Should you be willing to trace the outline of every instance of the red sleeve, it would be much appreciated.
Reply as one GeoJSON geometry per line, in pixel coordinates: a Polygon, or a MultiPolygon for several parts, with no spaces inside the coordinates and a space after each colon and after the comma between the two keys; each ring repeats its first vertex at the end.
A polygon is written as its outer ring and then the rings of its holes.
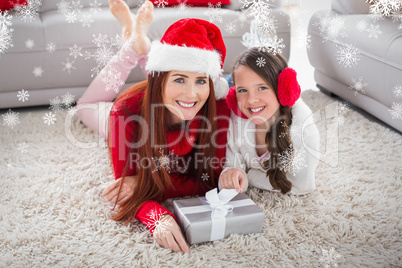
{"type": "MultiPolygon", "coordinates": [[[[156,224],[158,224],[159,219],[162,215],[167,214],[171,215],[175,220],[177,220],[176,219],[172,213],[157,202],[155,201],[146,201],[138,210],[136,215],[135,218],[140,221],[145,225],[146,225],[152,235],[156,224]]],[[[168,227],[170,226],[166,226],[166,228],[168,227]]],[[[160,226],[163,227],[165,226],[160,226]]]]}

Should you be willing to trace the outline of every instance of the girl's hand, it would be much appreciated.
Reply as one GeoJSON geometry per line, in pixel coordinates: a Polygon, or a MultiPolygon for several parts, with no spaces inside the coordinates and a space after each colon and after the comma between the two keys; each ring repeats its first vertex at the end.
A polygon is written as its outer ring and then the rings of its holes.
{"type": "Polygon", "coordinates": [[[159,245],[163,247],[169,249],[173,249],[176,253],[181,251],[190,254],[189,247],[186,242],[179,226],[175,220],[170,214],[165,214],[160,217],[158,226],[156,224],[153,234],[154,239],[158,242],[159,245]]]}
{"type": "Polygon", "coordinates": [[[107,187],[106,187],[102,193],[102,196],[106,196],[108,201],[114,204],[121,205],[123,204],[130,199],[133,195],[137,181],[137,176],[126,176],[122,185],[121,188],[120,195],[119,193],[120,183],[121,185],[122,178],[120,178],[112,183],[107,187]],[[117,199],[118,193],[119,195],[119,199],[117,201],[117,199]]]}
{"type": "Polygon", "coordinates": [[[233,168],[228,170],[221,174],[219,178],[219,182],[222,188],[227,189],[236,189],[237,192],[240,193],[244,190],[245,187],[247,182],[247,178],[245,174],[241,170],[236,168],[233,168]]]}

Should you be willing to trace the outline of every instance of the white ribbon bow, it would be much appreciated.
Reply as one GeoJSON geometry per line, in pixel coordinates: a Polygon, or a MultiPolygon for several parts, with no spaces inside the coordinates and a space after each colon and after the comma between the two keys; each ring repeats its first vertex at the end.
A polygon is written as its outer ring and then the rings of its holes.
{"type": "Polygon", "coordinates": [[[211,216],[212,222],[211,237],[211,241],[224,238],[225,233],[226,221],[225,216],[234,209],[232,205],[227,205],[228,202],[235,197],[239,193],[234,189],[222,189],[218,195],[217,191],[217,187],[215,189],[208,191],[205,196],[207,203],[211,206],[212,210],[211,216]]]}

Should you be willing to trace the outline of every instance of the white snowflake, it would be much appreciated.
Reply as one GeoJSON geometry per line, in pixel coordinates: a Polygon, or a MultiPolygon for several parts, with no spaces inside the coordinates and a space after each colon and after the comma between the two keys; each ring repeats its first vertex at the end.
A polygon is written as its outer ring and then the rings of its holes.
{"type": "Polygon", "coordinates": [[[259,46],[258,45],[258,50],[264,52],[270,53],[274,55],[276,55],[276,53],[282,53],[285,46],[285,45],[282,38],[278,39],[277,35],[272,38],[268,38],[268,40],[266,43],[259,46]]]}
{"type": "Polygon", "coordinates": [[[71,11],[72,12],[69,12],[65,14],[66,20],[69,23],[74,23],[77,19],[77,14],[75,12],[71,11]]]}
{"type": "Polygon", "coordinates": [[[379,28],[380,26],[379,25],[375,25],[371,24],[369,28],[366,30],[369,34],[369,38],[375,37],[373,38],[378,39],[378,35],[382,33],[381,29],[380,31],[379,28]]]}
{"type": "Polygon", "coordinates": [[[387,16],[387,17],[395,13],[399,12],[402,7],[402,5],[401,1],[397,0],[366,0],[371,4],[370,7],[370,13],[374,15],[383,16],[387,16]]]}
{"type": "Polygon", "coordinates": [[[357,82],[353,77],[352,79],[353,85],[349,86],[350,89],[354,90],[354,95],[356,96],[360,91],[363,94],[365,94],[364,86],[365,87],[369,86],[368,85],[368,84],[363,82],[363,78],[361,76],[357,82]]]}
{"type": "Polygon", "coordinates": [[[285,128],[285,132],[282,132],[280,136],[278,137],[284,138],[288,135],[285,135],[288,133],[292,141],[299,140],[301,139],[302,134],[302,130],[300,126],[301,125],[295,122],[297,121],[294,121],[290,127],[283,121],[282,120],[281,125],[285,128]]]}
{"type": "Polygon", "coordinates": [[[336,107],[336,111],[335,116],[345,116],[350,110],[348,103],[344,102],[338,102],[336,107]]]}
{"type": "Polygon", "coordinates": [[[345,28],[345,18],[343,17],[337,16],[339,15],[332,16],[328,13],[326,13],[323,18],[321,14],[320,19],[318,23],[313,24],[319,27],[320,34],[323,36],[323,41],[321,42],[325,42],[329,40],[334,41],[335,41],[340,37],[345,37],[346,33],[344,32],[345,28]]]}
{"type": "Polygon", "coordinates": [[[241,29],[244,25],[244,24],[248,22],[248,20],[246,12],[238,12],[238,19],[237,19],[240,23],[240,24],[241,29]]]}
{"type": "Polygon", "coordinates": [[[264,67],[266,63],[266,62],[265,58],[261,57],[259,57],[256,61],[256,65],[259,67],[264,67]]]}
{"type": "Polygon", "coordinates": [[[20,92],[19,90],[17,95],[18,99],[18,100],[23,102],[27,101],[30,95],[29,94],[27,90],[26,92],[23,88],[20,92]]]}
{"type": "Polygon", "coordinates": [[[70,6],[70,2],[65,2],[65,0],[62,0],[62,1],[57,4],[56,3],[57,8],[57,12],[65,15],[69,12],[71,7],[70,6]]]}
{"type": "Polygon", "coordinates": [[[70,107],[75,101],[75,95],[72,95],[72,94],[68,92],[62,96],[62,102],[66,108],[70,107]]]}
{"type": "Polygon", "coordinates": [[[306,163],[306,159],[304,153],[304,151],[295,151],[291,145],[287,150],[283,152],[278,155],[279,166],[280,170],[291,173],[294,176],[300,171],[306,167],[307,167],[306,163]]]}
{"type": "Polygon", "coordinates": [[[18,148],[17,148],[21,153],[28,152],[28,148],[29,146],[30,145],[26,144],[26,142],[23,142],[18,144],[18,148]]]}
{"type": "Polygon", "coordinates": [[[402,85],[396,85],[393,90],[393,93],[396,98],[402,98],[402,85]]]}
{"type": "MultiPolygon", "coordinates": [[[[92,73],[92,78],[95,74],[99,74],[100,70],[108,63],[115,54],[115,50],[121,48],[122,44],[122,38],[118,35],[114,38],[109,39],[107,35],[98,34],[98,36],[94,35],[92,36],[94,37],[93,42],[97,47],[96,51],[93,53],[86,51],[84,56],[86,60],[91,58],[95,59],[97,65],[91,69],[92,73]]],[[[118,60],[123,60],[121,56],[118,60]]],[[[125,53],[121,53],[122,55],[125,53]]]]}
{"type": "Polygon", "coordinates": [[[150,229],[154,227],[154,233],[158,233],[159,232],[163,234],[167,229],[168,231],[170,227],[171,229],[171,223],[166,221],[161,221],[160,219],[163,214],[164,216],[164,214],[160,208],[158,209],[153,209],[148,213],[145,215],[149,217],[149,220],[146,225],[150,229]]]}
{"type": "Polygon", "coordinates": [[[82,27],[89,27],[92,25],[90,24],[94,22],[94,21],[91,16],[91,15],[84,14],[80,21],[81,23],[82,21],[82,27]]]}
{"type": "Polygon", "coordinates": [[[26,48],[31,49],[35,46],[34,40],[28,39],[25,43],[26,48]]]}
{"type": "Polygon", "coordinates": [[[62,72],[63,71],[67,70],[69,74],[71,74],[71,70],[76,69],[74,65],[72,65],[76,62],[74,61],[72,61],[70,62],[69,58],[66,58],[66,61],[61,63],[64,67],[62,68],[62,72]]]}
{"type": "Polygon", "coordinates": [[[337,116],[333,118],[332,122],[339,125],[339,126],[343,126],[345,124],[346,118],[345,116],[339,115],[341,116],[337,116]]]}
{"type": "Polygon", "coordinates": [[[16,15],[21,18],[24,22],[31,22],[35,20],[35,18],[39,18],[38,13],[39,8],[42,4],[41,0],[28,0],[28,5],[20,5],[16,7],[15,8],[16,15]]]}
{"type": "Polygon", "coordinates": [[[229,35],[233,35],[236,31],[236,24],[234,22],[230,22],[225,25],[225,30],[229,35]]]}
{"type": "Polygon", "coordinates": [[[156,4],[158,8],[163,8],[168,5],[168,2],[165,0],[155,0],[154,2],[155,6],[156,4]]]}
{"type": "Polygon", "coordinates": [[[347,67],[351,68],[356,66],[359,60],[360,60],[360,56],[359,49],[353,45],[349,44],[345,45],[347,46],[342,46],[338,52],[338,54],[337,61],[338,59],[340,65],[346,68],[347,67]]]}
{"type": "Polygon", "coordinates": [[[261,34],[268,36],[275,36],[276,34],[276,29],[275,25],[276,21],[273,16],[272,16],[267,15],[262,18],[257,20],[257,26],[261,34]]]}
{"type": "Polygon", "coordinates": [[[80,2],[80,0],[76,1],[72,1],[70,5],[72,11],[76,13],[80,13],[82,8],[83,8],[83,7],[80,2]]]}
{"type": "Polygon", "coordinates": [[[54,123],[57,119],[56,120],[56,115],[51,112],[47,113],[45,113],[45,116],[43,116],[44,123],[48,125],[49,127],[51,124],[55,124],[54,123]]]}
{"type": "Polygon", "coordinates": [[[264,17],[272,13],[271,5],[270,0],[239,0],[242,5],[241,10],[246,12],[249,17],[256,18],[259,20],[259,18],[264,17]]]}
{"type": "Polygon", "coordinates": [[[203,175],[201,177],[203,181],[207,181],[209,179],[209,175],[207,173],[203,173],[203,175]]]}
{"type": "Polygon", "coordinates": [[[12,128],[13,130],[13,127],[20,123],[19,117],[19,113],[17,112],[15,112],[10,109],[9,110],[6,114],[4,114],[2,115],[3,119],[3,125],[6,125],[12,128]]]}
{"type": "Polygon", "coordinates": [[[71,116],[75,115],[76,113],[77,115],[77,111],[78,111],[76,107],[77,106],[72,106],[68,108],[68,114],[71,116]]]}
{"type": "Polygon", "coordinates": [[[152,157],[153,163],[154,163],[156,168],[155,169],[153,172],[155,172],[161,170],[163,167],[169,174],[172,170],[174,165],[177,165],[178,161],[177,162],[176,157],[172,151],[171,152],[170,150],[168,155],[165,155],[163,150],[161,148],[159,152],[161,156],[157,157],[152,157]]]}
{"type": "Polygon", "coordinates": [[[92,3],[90,3],[90,12],[92,12],[96,14],[97,12],[102,10],[101,8],[102,4],[97,2],[97,0],[93,0],[95,1],[92,3]]]}
{"type": "Polygon", "coordinates": [[[331,266],[338,267],[337,260],[337,259],[341,258],[341,255],[337,253],[333,247],[330,250],[322,249],[322,254],[324,254],[320,257],[319,261],[325,264],[325,268],[333,267],[331,266]]]}
{"type": "Polygon", "coordinates": [[[47,52],[52,53],[56,50],[56,44],[54,42],[50,42],[46,44],[46,48],[45,48],[47,52]]]}
{"type": "Polygon", "coordinates": [[[356,25],[356,29],[360,32],[362,32],[366,30],[367,30],[367,24],[365,20],[362,20],[358,21],[356,25]]]}
{"type": "Polygon", "coordinates": [[[223,22],[223,18],[222,17],[226,12],[227,11],[221,8],[221,4],[219,1],[216,6],[210,3],[208,3],[208,10],[203,13],[204,15],[208,17],[208,21],[212,23],[216,21],[221,23],[223,22]]]}
{"type": "Polygon", "coordinates": [[[63,108],[62,106],[63,104],[58,96],[53,99],[49,100],[50,104],[49,110],[50,109],[56,112],[62,110],[63,108]]]}
{"type": "Polygon", "coordinates": [[[41,77],[43,75],[44,71],[41,66],[37,67],[34,67],[34,69],[32,73],[33,73],[35,77],[41,77]]]}
{"type": "Polygon", "coordinates": [[[390,114],[391,112],[392,119],[398,119],[396,118],[402,119],[402,103],[395,103],[393,102],[391,109],[389,109],[390,114]]]}
{"type": "Polygon", "coordinates": [[[4,12],[0,12],[0,53],[3,54],[8,48],[13,47],[12,38],[12,34],[14,30],[10,27],[12,24],[11,19],[12,21],[12,15],[9,15],[8,11],[2,11],[4,12]]]}
{"type": "Polygon", "coordinates": [[[70,52],[69,55],[69,56],[73,56],[76,60],[79,56],[83,56],[82,52],[81,54],[82,47],[78,47],[75,43],[73,47],[69,47],[70,52]]]}
{"type": "Polygon", "coordinates": [[[312,49],[311,48],[311,35],[308,34],[306,30],[303,30],[298,32],[298,36],[296,40],[296,46],[299,48],[305,48],[308,50],[312,49]]]}
{"type": "Polygon", "coordinates": [[[174,6],[174,8],[176,8],[178,14],[185,16],[189,14],[190,8],[193,5],[188,5],[187,2],[189,0],[181,0],[178,5],[174,6]]]}
{"type": "Polygon", "coordinates": [[[102,75],[101,81],[105,83],[106,85],[106,91],[112,90],[117,93],[119,92],[121,88],[125,83],[126,82],[121,79],[121,72],[118,72],[116,69],[112,68],[107,68],[102,75]]]}

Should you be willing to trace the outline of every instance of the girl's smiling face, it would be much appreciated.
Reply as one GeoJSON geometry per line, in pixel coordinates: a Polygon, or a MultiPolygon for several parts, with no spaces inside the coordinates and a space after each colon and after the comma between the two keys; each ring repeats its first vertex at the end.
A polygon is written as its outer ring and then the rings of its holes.
{"type": "Polygon", "coordinates": [[[239,106],[243,114],[257,126],[262,126],[267,123],[270,118],[274,115],[277,114],[280,106],[275,93],[271,86],[251,69],[245,65],[241,65],[234,71],[236,91],[236,94],[239,106]]]}
{"type": "Polygon", "coordinates": [[[184,120],[190,120],[194,118],[204,105],[209,97],[210,91],[209,79],[205,74],[193,72],[177,71],[171,71],[168,76],[162,98],[165,106],[171,113],[171,123],[176,124],[184,120]]]}

